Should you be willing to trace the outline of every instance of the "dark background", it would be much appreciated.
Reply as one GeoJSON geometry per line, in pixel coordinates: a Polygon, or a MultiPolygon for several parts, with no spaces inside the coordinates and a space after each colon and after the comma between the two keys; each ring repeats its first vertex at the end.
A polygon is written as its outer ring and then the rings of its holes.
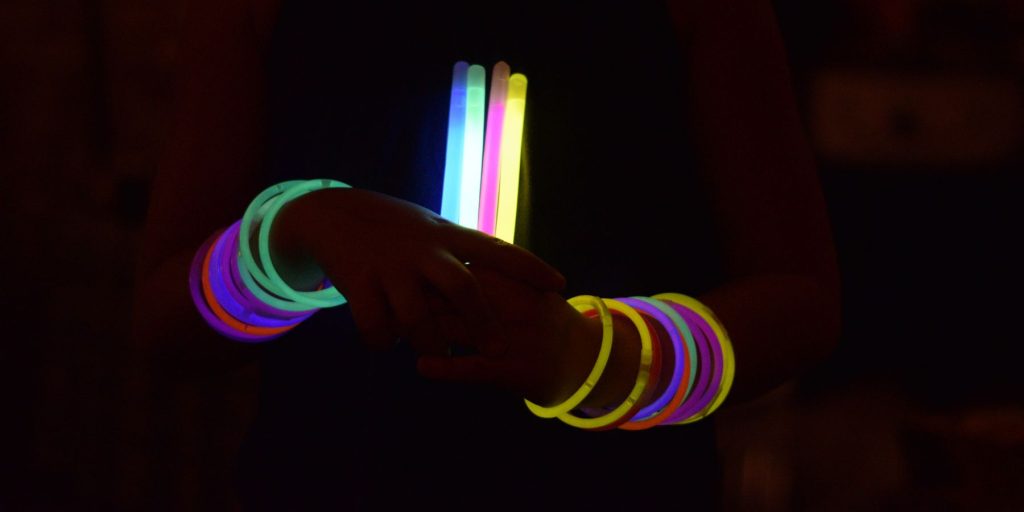
{"type": "MultiPolygon", "coordinates": [[[[1010,350],[1021,341],[1021,238],[1024,122],[1024,3],[1010,0],[849,0],[829,2],[776,1],[807,129],[818,155],[844,279],[844,328],[841,348],[824,366],[758,401],[720,413],[717,423],[725,472],[726,510],[1015,510],[1024,502],[1024,379],[1010,350]]],[[[167,126],[182,9],[181,2],[51,0],[9,0],[0,5],[0,201],[5,238],[0,253],[4,321],[0,357],[0,510],[134,509],[159,501],[171,509],[230,508],[225,482],[252,403],[229,398],[257,378],[252,372],[154,390],[133,358],[129,325],[133,269],[150,186],[167,126]]]]}

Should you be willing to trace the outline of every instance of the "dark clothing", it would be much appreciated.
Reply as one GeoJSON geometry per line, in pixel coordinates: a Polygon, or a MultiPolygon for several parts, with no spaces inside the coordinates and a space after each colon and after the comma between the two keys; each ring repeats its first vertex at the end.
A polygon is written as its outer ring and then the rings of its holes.
{"type": "MultiPolygon", "coordinates": [[[[284,1],[270,60],[272,182],[290,178],[330,177],[439,209],[451,71],[457,59],[485,65],[489,81],[491,66],[500,59],[528,77],[521,208],[528,208],[516,239],[568,276],[567,296],[584,293],[608,297],[675,291],[699,295],[720,280],[719,260],[686,126],[684,64],[664,4],[617,3],[590,2],[571,8],[556,2],[526,2],[503,18],[475,12],[469,6],[433,2],[341,8],[333,2],[284,1]]],[[[531,415],[520,398],[487,388],[430,382],[415,375],[415,356],[406,346],[389,353],[371,353],[360,344],[347,308],[324,311],[269,347],[265,358],[260,412],[241,456],[241,488],[248,507],[274,509],[344,508],[377,509],[436,504],[446,509],[585,508],[664,506],[701,510],[713,507],[718,485],[714,441],[709,422],[637,432],[585,432],[531,415]]]]}

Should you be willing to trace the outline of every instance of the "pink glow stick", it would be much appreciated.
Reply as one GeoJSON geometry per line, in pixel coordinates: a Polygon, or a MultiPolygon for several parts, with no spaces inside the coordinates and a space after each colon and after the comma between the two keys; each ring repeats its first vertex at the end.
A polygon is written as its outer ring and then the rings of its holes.
{"type": "Polygon", "coordinates": [[[510,72],[509,67],[504,61],[500,61],[493,66],[491,85],[487,115],[479,212],[478,230],[493,236],[495,232],[499,182],[500,152],[508,83],[510,72]]]}

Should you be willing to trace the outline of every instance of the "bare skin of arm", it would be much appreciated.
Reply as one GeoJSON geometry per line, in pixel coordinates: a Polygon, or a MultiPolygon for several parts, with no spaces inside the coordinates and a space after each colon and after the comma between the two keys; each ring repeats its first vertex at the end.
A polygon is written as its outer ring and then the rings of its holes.
{"type": "Polygon", "coordinates": [[[737,373],[733,397],[743,399],[758,395],[786,381],[833,351],[839,335],[839,277],[824,198],[794,97],[782,41],[769,1],[747,0],[733,2],[703,1],[694,29],[690,56],[694,82],[692,102],[697,134],[703,135],[697,146],[704,152],[703,169],[709,183],[730,281],[702,298],[728,327],[737,353],[737,373]]]}
{"type": "MultiPolygon", "coordinates": [[[[810,149],[801,124],[781,38],[769,2],[762,0],[723,2],[708,0],[689,6],[672,4],[681,37],[686,38],[692,83],[691,109],[703,176],[709,189],[729,281],[700,298],[724,323],[736,350],[736,376],[728,404],[746,400],[767,392],[824,359],[836,346],[839,330],[839,278],[825,204],[810,149]]],[[[603,385],[597,386],[588,402],[596,406],[620,402],[632,387],[639,361],[639,342],[635,329],[620,320],[616,322],[617,339],[623,340],[603,385]]]]}
{"type": "Polygon", "coordinates": [[[258,176],[261,170],[266,132],[263,54],[276,13],[276,0],[227,0],[218,2],[192,2],[183,33],[172,134],[156,178],[137,270],[134,321],[135,338],[165,367],[185,368],[194,364],[211,368],[236,366],[254,358],[255,347],[219,341],[195,313],[185,284],[191,259],[201,241],[236,218],[257,191],[258,176]]]}

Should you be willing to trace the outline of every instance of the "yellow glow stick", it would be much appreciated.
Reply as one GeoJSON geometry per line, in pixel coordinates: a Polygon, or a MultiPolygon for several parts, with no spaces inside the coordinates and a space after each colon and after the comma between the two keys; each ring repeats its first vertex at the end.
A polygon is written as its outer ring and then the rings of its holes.
{"type": "Polygon", "coordinates": [[[508,94],[505,110],[500,153],[499,182],[495,235],[498,238],[509,243],[514,242],[519,186],[522,138],[524,121],[527,79],[523,74],[515,73],[508,80],[508,94]]]}

